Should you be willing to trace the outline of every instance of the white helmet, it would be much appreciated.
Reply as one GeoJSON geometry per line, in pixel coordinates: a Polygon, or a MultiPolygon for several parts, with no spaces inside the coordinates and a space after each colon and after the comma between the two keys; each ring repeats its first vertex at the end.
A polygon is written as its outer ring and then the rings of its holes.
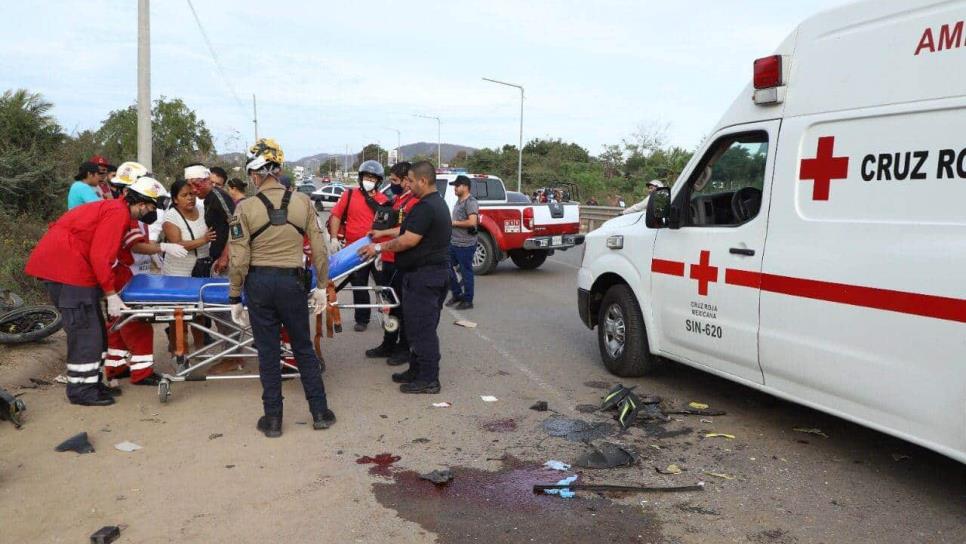
{"type": "Polygon", "coordinates": [[[132,161],[127,161],[119,166],[115,176],[111,181],[112,184],[123,186],[129,186],[134,183],[137,179],[148,174],[147,168],[139,163],[132,161]]]}
{"type": "Polygon", "coordinates": [[[159,208],[166,208],[169,200],[169,195],[166,189],[156,179],[146,176],[142,176],[133,183],[128,186],[128,195],[134,194],[137,200],[154,204],[159,208]]]}

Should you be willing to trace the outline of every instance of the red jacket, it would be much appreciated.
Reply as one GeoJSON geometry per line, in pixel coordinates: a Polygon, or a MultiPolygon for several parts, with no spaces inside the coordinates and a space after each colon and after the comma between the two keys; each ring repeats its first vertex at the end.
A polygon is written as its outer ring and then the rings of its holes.
{"type": "MultiPolygon", "coordinates": [[[[375,215],[375,211],[369,207],[363,194],[361,188],[355,187],[344,191],[331,213],[330,217],[337,217],[341,220],[347,206],[349,206],[343,226],[345,230],[345,244],[350,244],[363,237],[372,229],[372,225],[375,215]]],[[[389,201],[383,194],[377,191],[373,194],[373,198],[380,206],[385,204],[389,201]]]]}
{"type": "MultiPolygon", "coordinates": [[[[420,200],[412,192],[405,192],[397,197],[393,202],[392,207],[398,214],[398,224],[401,225],[405,217],[420,200]]],[[[381,255],[383,262],[395,262],[395,252],[383,251],[381,255]]],[[[392,239],[391,237],[381,237],[373,241],[379,243],[388,241],[392,239]]]]}
{"type": "Polygon", "coordinates": [[[122,239],[130,229],[131,217],[127,202],[122,199],[112,199],[89,203],[70,210],[53,223],[32,252],[24,270],[26,274],[42,279],[75,286],[90,287],[98,286],[105,292],[115,291],[115,276],[113,266],[121,249],[122,239]]]}

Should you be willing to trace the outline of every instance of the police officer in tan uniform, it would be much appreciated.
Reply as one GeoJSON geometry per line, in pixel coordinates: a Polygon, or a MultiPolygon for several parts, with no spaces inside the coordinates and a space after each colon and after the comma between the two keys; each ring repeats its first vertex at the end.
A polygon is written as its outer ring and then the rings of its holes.
{"type": "Polygon", "coordinates": [[[317,316],[325,307],[325,287],[328,277],[328,253],[312,202],[305,194],[286,191],[279,181],[284,154],[273,139],[260,139],[250,150],[251,156],[246,168],[250,178],[257,188],[257,194],[240,202],[230,223],[229,295],[232,319],[243,327],[250,323],[258,356],[265,415],[258,420],[257,429],[269,437],[281,436],[282,415],[280,326],[284,325],[289,335],[293,353],[316,429],[326,429],[335,422],[335,415],[328,407],[321,372],[321,363],[313,349],[310,336],[308,298],[313,302],[317,316]],[[303,240],[308,237],[318,283],[324,288],[309,290],[308,273],[303,266],[303,240]],[[248,311],[244,308],[242,296],[243,288],[248,311]]]}

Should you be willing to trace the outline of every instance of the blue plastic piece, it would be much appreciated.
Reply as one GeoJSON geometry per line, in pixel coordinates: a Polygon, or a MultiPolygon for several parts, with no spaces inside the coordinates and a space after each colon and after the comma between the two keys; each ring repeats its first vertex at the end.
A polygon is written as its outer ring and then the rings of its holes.
{"type": "MultiPolygon", "coordinates": [[[[545,489],[543,493],[550,495],[557,495],[563,498],[572,498],[575,496],[575,492],[568,488],[561,489],[545,489]]],[[[578,477],[576,474],[558,481],[556,485],[568,485],[576,481],[578,477]]]]}

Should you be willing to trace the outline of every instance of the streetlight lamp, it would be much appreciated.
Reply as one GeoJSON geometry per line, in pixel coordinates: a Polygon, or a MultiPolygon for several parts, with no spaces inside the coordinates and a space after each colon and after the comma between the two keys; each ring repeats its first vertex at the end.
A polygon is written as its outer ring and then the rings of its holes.
{"type": "Polygon", "coordinates": [[[438,140],[437,151],[437,163],[436,167],[439,168],[441,167],[441,121],[439,117],[435,116],[430,116],[419,114],[414,114],[415,117],[417,117],[436,120],[437,124],[438,134],[437,142],[438,140]]]}
{"type": "Polygon", "coordinates": [[[517,191],[521,193],[522,175],[522,155],[523,147],[522,143],[523,125],[524,87],[520,85],[483,77],[482,80],[498,84],[518,88],[520,91],[520,120],[519,139],[518,162],[518,184],[517,191]]]}
{"type": "Polygon", "coordinates": [[[388,130],[395,131],[397,135],[397,161],[402,161],[401,146],[401,130],[393,128],[388,128],[388,130]]]}

